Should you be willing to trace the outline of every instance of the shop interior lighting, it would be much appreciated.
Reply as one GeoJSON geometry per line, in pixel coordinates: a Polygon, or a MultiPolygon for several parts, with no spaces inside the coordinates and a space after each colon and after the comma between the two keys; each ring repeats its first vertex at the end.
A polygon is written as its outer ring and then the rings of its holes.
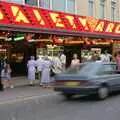
{"type": "Polygon", "coordinates": [[[15,41],[23,40],[24,38],[24,36],[22,36],[20,37],[14,38],[14,42],[15,41]]]}
{"type": "Polygon", "coordinates": [[[28,42],[50,42],[50,39],[30,39],[32,40],[28,40],[28,42]]]}

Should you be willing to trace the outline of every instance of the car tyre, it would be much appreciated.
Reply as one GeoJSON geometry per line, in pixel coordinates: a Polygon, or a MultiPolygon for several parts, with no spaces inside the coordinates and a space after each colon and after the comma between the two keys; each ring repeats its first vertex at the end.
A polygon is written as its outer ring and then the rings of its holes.
{"type": "Polygon", "coordinates": [[[73,95],[74,94],[64,94],[65,98],[68,100],[72,99],[73,95]]]}
{"type": "Polygon", "coordinates": [[[98,95],[97,95],[99,100],[103,100],[107,98],[109,95],[109,90],[107,86],[101,86],[98,90],[98,95]]]}

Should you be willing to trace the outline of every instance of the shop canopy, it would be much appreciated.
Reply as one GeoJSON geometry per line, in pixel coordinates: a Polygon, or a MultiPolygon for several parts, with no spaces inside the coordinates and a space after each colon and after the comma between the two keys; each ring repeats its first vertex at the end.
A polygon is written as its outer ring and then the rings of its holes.
{"type": "Polygon", "coordinates": [[[105,38],[116,39],[120,39],[120,23],[118,22],[113,22],[105,20],[96,19],[92,17],[88,17],[71,14],[60,12],[49,10],[44,9],[30,6],[26,5],[22,5],[0,1],[0,30],[20,31],[25,32],[44,33],[62,35],[68,35],[77,36],[90,37],[105,38]]]}

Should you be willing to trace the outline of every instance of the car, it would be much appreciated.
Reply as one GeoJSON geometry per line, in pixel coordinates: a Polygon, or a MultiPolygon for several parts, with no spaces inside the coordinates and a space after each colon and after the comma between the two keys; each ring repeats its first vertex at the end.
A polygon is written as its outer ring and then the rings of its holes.
{"type": "Polygon", "coordinates": [[[54,90],[60,92],[62,92],[65,97],[69,99],[70,98],[71,98],[75,95],[91,95],[91,94],[95,95],[100,99],[102,100],[108,97],[111,92],[115,91],[120,90],[120,72],[116,70],[116,64],[111,62],[106,63],[104,62],[92,62],[90,63],[81,63],[78,67],[72,68],[70,68],[64,72],[55,76],[55,83],[54,90]]]}

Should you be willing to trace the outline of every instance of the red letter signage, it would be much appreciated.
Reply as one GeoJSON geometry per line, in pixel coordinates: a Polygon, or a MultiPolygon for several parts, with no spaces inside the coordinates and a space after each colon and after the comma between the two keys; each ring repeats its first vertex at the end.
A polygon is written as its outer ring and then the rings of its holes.
{"type": "Polygon", "coordinates": [[[55,27],[61,28],[65,28],[65,26],[59,14],[60,13],[49,12],[51,13],[49,13],[52,20],[55,25],[55,27]]]}

